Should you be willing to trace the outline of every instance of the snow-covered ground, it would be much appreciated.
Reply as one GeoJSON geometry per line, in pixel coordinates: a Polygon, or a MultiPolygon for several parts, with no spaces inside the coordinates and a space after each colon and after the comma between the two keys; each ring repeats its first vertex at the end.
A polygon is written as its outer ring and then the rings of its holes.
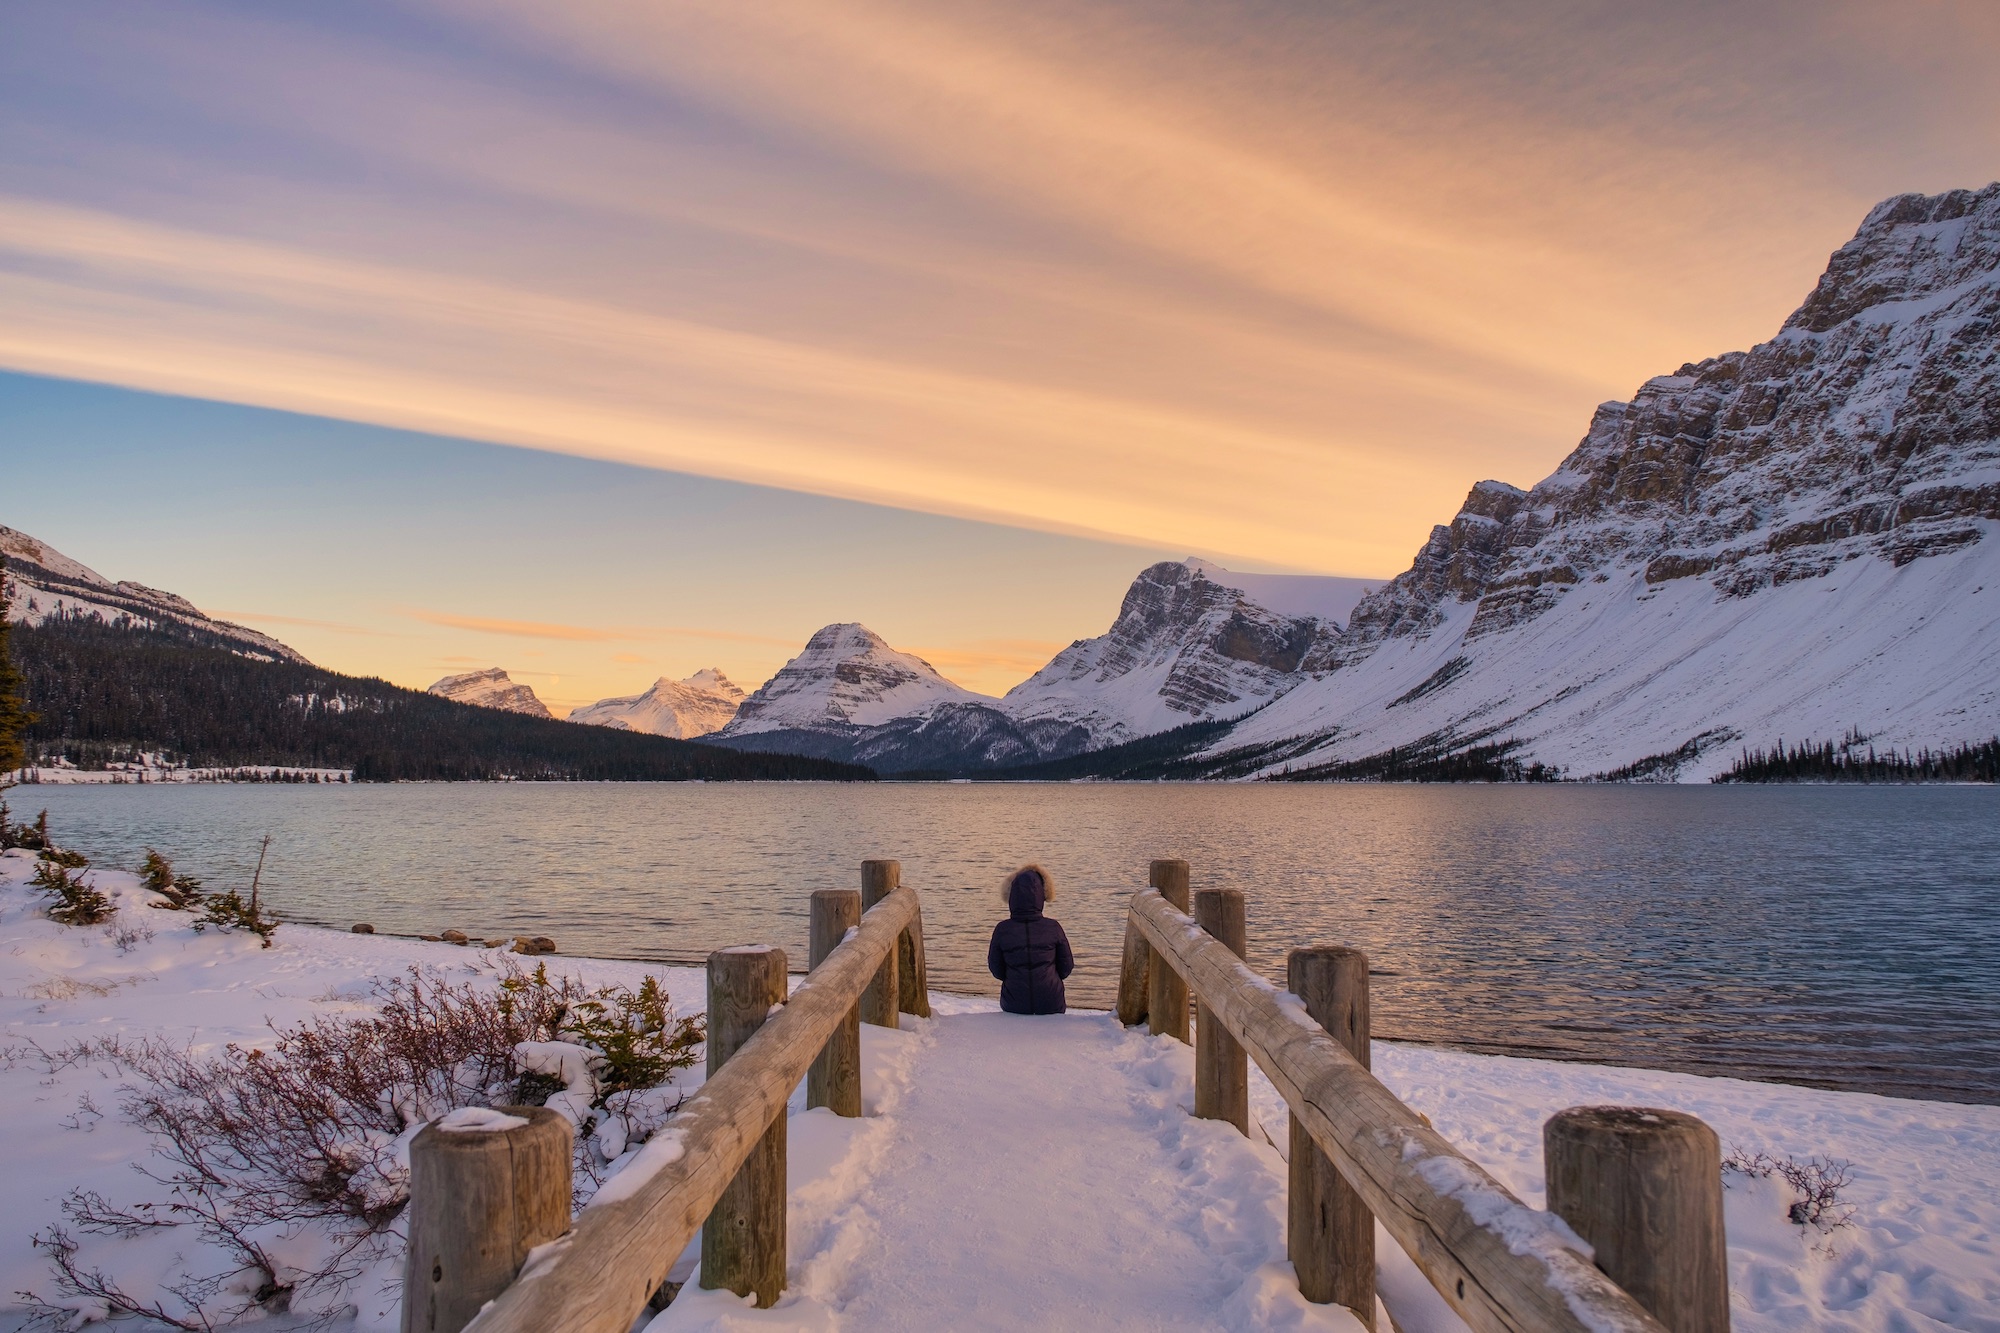
{"type": "MultiPolygon", "coordinates": [[[[1102,1013],[1035,1020],[998,1015],[984,999],[935,995],[937,1017],[897,1033],[866,1030],[866,1120],[795,1109],[791,1130],[790,1292],[772,1311],[689,1287],[654,1328],[1337,1328],[1344,1316],[1299,1302],[1283,1264],[1283,1165],[1275,1148],[1190,1117],[1192,1058],[1185,1046],[1124,1031],[1102,1013]]],[[[1653,1072],[1497,1058],[1379,1043],[1375,1068],[1391,1087],[1531,1204],[1541,1202],[1540,1124],[1551,1111],[1577,1103],[1634,1102],[1693,1111],[1745,1152],[1852,1162],[1849,1224],[1824,1231],[1786,1221],[1791,1197],[1778,1181],[1733,1177],[1727,1212],[1737,1329],[2000,1330],[2000,1108],[1891,1099],[1653,1072]]],[[[377,982],[418,966],[455,978],[496,980],[508,959],[495,951],[284,926],[268,951],[249,936],[194,933],[183,914],[148,909],[133,875],[91,872],[121,910],[106,926],[62,927],[42,914],[25,853],[0,855],[0,1172],[11,1207],[0,1233],[0,1291],[51,1290],[45,1259],[28,1242],[78,1187],[128,1204],[151,1196],[133,1167],[149,1157],[143,1135],[119,1118],[119,1075],[99,1062],[51,1069],[35,1052],[108,1035],[155,1036],[203,1048],[268,1039],[270,1025],[368,1011],[377,982]]],[[[196,1267],[205,1261],[180,1234],[90,1242],[90,1255],[138,1289],[159,1281],[176,1249],[196,1267]]],[[[1383,1297],[1406,1331],[1454,1326],[1399,1251],[1381,1240],[1383,1297]]],[[[594,982],[633,984],[652,970],[684,1011],[702,1003],[699,971],[557,957],[546,961],[594,982]]],[[[350,1291],[352,1328],[394,1328],[393,1259],[376,1264],[350,1291]]],[[[1282,1105],[1254,1075],[1254,1109],[1276,1143],[1285,1143],[1282,1105]]]]}

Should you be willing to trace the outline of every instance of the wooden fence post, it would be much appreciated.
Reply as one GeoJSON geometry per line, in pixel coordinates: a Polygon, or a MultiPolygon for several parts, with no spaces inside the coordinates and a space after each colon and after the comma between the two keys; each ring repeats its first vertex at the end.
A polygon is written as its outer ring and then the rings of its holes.
{"type": "MultiPolygon", "coordinates": [[[[861,1022],[897,1029],[901,995],[899,972],[901,941],[885,958],[873,982],[863,996],[859,1006],[861,1022]]],[[[900,886],[900,862],[895,860],[865,860],[862,864],[861,906],[864,913],[900,886]]]]}
{"type": "MultiPolygon", "coordinates": [[[[1150,1032],[1155,1035],[1169,1035],[1186,1043],[1189,1035],[1188,995],[1185,983],[1170,964],[1155,951],[1149,960],[1147,1013],[1150,1032]]],[[[1190,910],[1190,873],[1187,861],[1173,859],[1161,859],[1150,862],[1149,885],[1158,890],[1168,902],[1184,913],[1190,910]]]]}
{"type": "MultiPolygon", "coordinates": [[[[1299,1277],[1301,1293],[1309,1302],[1343,1304],[1369,1329],[1375,1329],[1375,1220],[1364,1203],[1295,1116],[1290,1117],[1289,1157],[1288,1251],[1299,1277]]],[[[1362,951],[1332,946],[1292,950],[1287,957],[1288,989],[1303,1002],[1309,1015],[1364,1068],[1370,1068],[1370,1025],[1367,957],[1362,951]]]]}
{"type": "Polygon", "coordinates": [[[1638,1107],[1573,1107],[1550,1118],[1543,1128],[1548,1207],[1594,1248],[1596,1265],[1674,1333],[1727,1333],[1730,1323],[1720,1146],[1715,1132],[1699,1119],[1686,1113],[1638,1107]]]}
{"type": "MultiPolygon", "coordinates": [[[[713,1208],[703,1227],[700,1286],[753,1296],[759,1308],[772,1306],[783,1290],[786,1266],[787,1120],[782,1108],[713,1208]]],[[[731,1056],[750,1039],[787,995],[787,959],[783,950],[770,946],[740,946],[711,953],[707,967],[707,1072],[711,1080],[731,1056]]]]}
{"type": "Polygon", "coordinates": [[[922,917],[920,911],[898,939],[899,1008],[902,1012],[925,1018],[932,1017],[928,998],[928,981],[925,957],[922,917]]]}
{"type": "Polygon", "coordinates": [[[1131,921],[1128,913],[1124,942],[1117,999],[1117,1019],[1123,1025],[1129,1027],[1147,1020],[1148,1015],[1148,996],[1151,949],[1135,922],[1131,921]]]}
{"type": "Polygon", "coordinates": [[[410,1144],[410,1196],[401,1329],[405,1333],[456,1333],[514,1280],[530,1248],[554,1240],[570,1229],[573,1129],[567,1117],[543,1107],[507,1107],[500,1110],[517,1122],[499,1129],[446,1129],[436,1122],[419,1131],[410,1144]]]}
{"type": "MultiPolygon", "coordinates": [[[[1195,1117],[1226,1121],[1247,1135],[1249,1125],[1247,1056],[1244,1048],[1204,1011],[1198,1009],[1195,1030],[1195,1117]]],[[[1233,889],[1205,889],[1193,895],[1193,914],[1197,924],[1241,958],[1247,957],[1246,901],[1242,891],[1233,889]]]]}
{"type": "MultiPolygon", "coordinates": [[[[844,1117],[859,1117],[862,1113],[859,1040],[859,1009],[857,1005],[834,1032],[807,1072],[807,1107],[825,1107],[844,1117]]],[[[848,930],[859,925],[861,910],[859,891],[827,889],[814,891],[811,896],[809,965],[815,970],[843,941],[848,930]]]]}

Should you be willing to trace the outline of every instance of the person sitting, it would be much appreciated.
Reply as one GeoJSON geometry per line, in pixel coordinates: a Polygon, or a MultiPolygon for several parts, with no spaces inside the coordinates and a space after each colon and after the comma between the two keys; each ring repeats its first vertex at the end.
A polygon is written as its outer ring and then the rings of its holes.
{"type": "Polygon", "coordinates": [[[1061,923],[1044,915],[1044,906],[1055,897],[1052,881],[1041,867],[1031,864],[1018,869],[1005,884],[1005,895],[1010,917],[995,926],[989,947],[988,963],[991,974],[1002,982],[1001,1009],[1008,1013],[1028,1015],[1062,1014],[1067,1009],[1064,982],[1074,969],[1073,953],[1061,923]]]}

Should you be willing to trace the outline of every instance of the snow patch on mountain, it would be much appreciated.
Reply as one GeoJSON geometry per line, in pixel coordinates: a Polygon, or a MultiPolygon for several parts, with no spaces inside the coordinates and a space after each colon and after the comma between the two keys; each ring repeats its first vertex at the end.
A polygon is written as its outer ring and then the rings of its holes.
{"type": "Polygon", "coordinates": [[[495,667],[445,677],[430,686],[427,692],[464,704],[552,719],[552,713],[528,685],[512,682],[505,669],[495,667]]]}
{"type": "Polygon", "coordinates": [[[662,677],[642,695],[607,699],[571,711],[568,721],[631,730],[684,739],[706,735],[723,729],[735,716],[746,695],[717,668],[706,668],[679,682],[662,677]]]}
{"type": "Polygon", "coordinates": [[[309,664],[304,656],[276,639],[246,627],[211,618],[183,597],[129,581],[112,581],[26,533],[0,525],[0,554],[5,554],[9,620],[34,626],[52,618],[84,617],[112,624],[125,623],[146,628],[176,628],[193,633],[198,639],[251,658],[309,664]]]}

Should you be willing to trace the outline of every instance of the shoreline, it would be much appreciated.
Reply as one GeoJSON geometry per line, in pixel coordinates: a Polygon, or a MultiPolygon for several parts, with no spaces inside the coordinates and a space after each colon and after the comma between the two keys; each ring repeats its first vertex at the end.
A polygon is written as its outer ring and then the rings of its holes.
{"type": "MultiPolygon", "coordinates": [[[[1531,1204],[1540,1197],[1540,1120],[1563,1105],[1612,1101],[1684,1108],[1710,1121],[1729,1148],[1795,1158],[1852,1162],[1854,1223],[1825,1233],[1779,1221],[1739,1235],[1732,1212],[1731,1265],[1743,1333],[1825,1326],[1887,1330],[1903,1311],[1917,1309],[1950,1328],[1953,1314],[2000,1306],[2000,1107],[1815,1089],[1743,1079],[1475,1053],[1385,1040],[1375,1045],[1375,1069],[1383,1081],[1531,1204]]],[[[105,926],[64,927],[46,918],[26,881],[33,859],[18,852],[0,856],[0,1005],[8,1057],[0,1066],[0,1110],[12,1128],[0,1145],[0,1166],[17,1185],[16,1226],[0,1233],[0,1274],[8,1292],[47,1287],[46,1263],[26,1242],[31,1231],[59,1219],[60,1197],[79,1186],[125,1199],[141,1184],[127,1164],[148,1151],[142,1134],[118,1115],[118,1075],[85,1063],[50,1073],[33,1055],[79,1039],[123,1035],[207,1046],[267,1039],[272,1026],[370,1012],[378,981],[415,967],[450,978],[495,983],[510,963],[626,986],[655,974],[684,1014],[702,1007],[703,973],[695,968],[563,955],[524,956],[383,934],[363,935],[295,923],[280,927],[271,950],[242,935],[192,932],[182,914],[146,908],[134,875],[116,871],[89,872],[121,909],[105,926]]],[[[1253,1115],[1282,1143],[1284,1112],[1267,1083],[1252,1072],[1253,1115]]],[[[358,1291],[349,1328],[393,1327],[394,1307],[358,1291]]],[[[992,999],[933,991],[940,1017],[992,1011],[992,999]]],[[[91,1242],[114,1268],[126,1250],[140,1268],[142,1240],[91,1242]]]]}

